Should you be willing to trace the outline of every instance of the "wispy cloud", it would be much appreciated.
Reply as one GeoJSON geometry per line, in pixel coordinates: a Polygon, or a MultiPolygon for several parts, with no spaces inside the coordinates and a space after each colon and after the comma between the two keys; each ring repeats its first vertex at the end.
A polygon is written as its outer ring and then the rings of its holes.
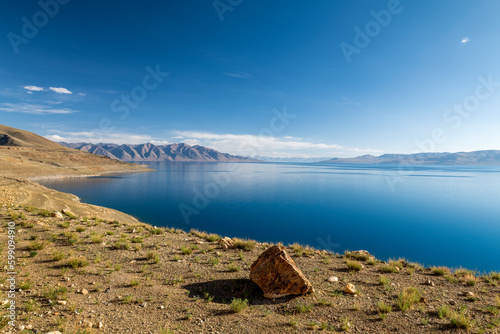
{"type": "Polygon", "coordinates": [[[281,137],[261,136],[245,134],[220,134],[192,131],[175,131],[176,138],[190,145],[201,145],[213,148],[222,152],[243,155],[280,156],[296,156],[302,154],[307,154],[310,156],[350,156],[373,153],[380,153],[380,151],[369,149],[361,149],[343,146],[335,144],[318,143],[304,140],[300,138],[290,137],[281,137]]]}
{"type": "Polygon", "coordinates": [[[251,74],[243,72],[236,72],[228,73],[230,72],[225,72],[224,74],[231,77],[243,79],[251,79],[255,77],[251,74]]]}
{"type": "Polygon", "coordinates": [[[99,130],[93,131],[86,131],[72,132],[56,130],[53,129],[48,131],[51,134],[44,137],[50,140],[60,142],[65,142],[76,143],[83,142],[96,144],[99,143],[124,144],[141,144],[150,142],[156,145],[164,145],[169,143],[164,140],[156,140],[149,135],[125,133],[103,133],[99,130]]]}
{"type": "Polygon", "coordinates": [[[464,37],[461,41],[462,44],[468,44],[469,40],[469,38],[468,37],[464,37]]]}
{"type": "Polygon", "coordinates": [[[30,85],[26,86],[24,86],[24,90],[25,88],[30,94],[33,91],[44,91],[44,89],[45,88],[36,86],[30,85]]]}
{"type": "Polygon", "coordinates": [[[78,111],[66,108],[54,108],[37,104],[19,103],[0,103],[0,111],[8,112],[21,113],[40,115],[55,114],[69,114],[78,112],[78,111]]]}
{"type": "Polygon", "coordinates": [[[72,92],[67,89],[62,87],[59,88],[53,87],[48,88],[56,93],[61,94],[73,94],[72,92]]]}

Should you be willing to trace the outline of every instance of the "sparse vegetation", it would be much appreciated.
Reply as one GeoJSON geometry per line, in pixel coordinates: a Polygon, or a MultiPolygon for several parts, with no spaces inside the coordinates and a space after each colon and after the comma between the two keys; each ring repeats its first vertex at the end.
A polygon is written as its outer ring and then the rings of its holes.
{"type": "Polygon", "coordinates": [[[303,302],[298,302],[294,307],[294,311],[297,313],[304,313],[313,311],[314,305],[315,304],[303,302]]]}
{"type": "Polygon", "coordinates": [[[450,269],[446,267],[442,267],[443,266],[439,267],[431,267],[431,270],[433,274],[442,276],[447,275],[451,273],[450,269]]]}
{"type": "Polygon", "coordinates": [[[253,250],[256,244],[257,243],[253,240],[246,240],[235,238],[233,240],[234,247],[240,249],[247,251],[249,251],[253,250]]]}
{"type": "Polygon", "coordinates": [[[388,304],[386,304],[382,301],[379,301],[377,304],[377,312],[380,314],[386,314],[391,312],[392,310],[392,306],[388,304]]]}
{"type": "Polygon", "coordinates": [[[360,262],[350,260],[346,260],[346,265],[348,270],[352,272],[356,272],[361,270],[362,268],[362,266],[360,262]]]}
{"type": "Polygon", "coordinates": [[[242,311],[246,308],[248,307],[248,300],[246,299],[243,300],[239,298],[233,298],[230,305],[231,310],[235,313],[238,313],[242,311]]]}
{"type": "Polygon", "coordinates": [[[189,255],[193,253],[193,249],[191,247],[185,246],[181,246],[181,252],[185,255],[189,255]]]}
{"type": "Polygon", "coordinates": [[[402,311],[406,311],[410,309],[415,304],[419,302],[422,296],[421,292],[418,289],[414,287],[410,287],[406,288],[398,295],[397,304],[398,309],[402,311]]]}
{"type": "Polygon", "coordinates": [[[80,256],[76,257],[72,257],[68,258],[66,264],[74,268],[75,269],[88,266],[89,264],[89,262],[84,257],[80,256]]]}
{"type": "Polygon", "coordinates": [[[241,268],[237,265],[233,263],[228,265],[228,270],[231,272],[237,272],[241,270],[241,268]]]}
{"type": "Polygon", "coordinates": [[[449,306],[447,305],[441,305],[437,310],[438,315],[440,319],[442,319],[446,318],[451,314],[451,310],[449,306]]]}
{"type": "Polygon", "coordinates": [[[450,320],[450,324],[454,327],[458,328],[467,329],[471,328],[472,324],[472,322],[471,318],[467,316],[463,313],[454,312],[449,315],[450,320]]]}

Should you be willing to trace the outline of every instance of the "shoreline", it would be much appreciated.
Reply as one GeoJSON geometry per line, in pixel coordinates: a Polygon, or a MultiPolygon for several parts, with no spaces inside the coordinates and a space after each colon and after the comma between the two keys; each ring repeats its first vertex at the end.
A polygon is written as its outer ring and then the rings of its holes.
{"type": "Polygon", "coordinates": [[[129,174],[138,173],[151,172],[156,170],[150,168],[150,166],[144,166],[145,170],[138,170],[134,169],[126,170],[110,171],[106,171],[96,174],[58,174],[44,175],[28,177],[25,178],[26,180],[36,182],[36,181],[45,180],[64,179],[69,178],[67,179],[76,178],[86,178],[97,177],[105,175],[114,174],[129,174]]]}

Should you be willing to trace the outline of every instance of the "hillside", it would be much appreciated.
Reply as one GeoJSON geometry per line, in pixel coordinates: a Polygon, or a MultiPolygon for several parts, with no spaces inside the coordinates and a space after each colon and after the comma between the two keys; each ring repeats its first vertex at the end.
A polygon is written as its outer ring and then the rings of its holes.
{"type": "Polygon", "coordinates": [[[62,142],[61,145],[79,150],[109,157],[110,158],[125,161],[132,161],[136,162],[143,161],[149,161],[192,162],[254,162],[259,160],[250,158],[222,153],[209,148],[197,145],[192,146],[182,143],[157,146],[151,143],[147,143],[138,145],[133,145],[121,144],[123,145],[101,143],[97,144],[83,143],[66,143],[62,142]]]}
{"type": "Polygon", "coordinates": [[[372,155],[368,155],[352,158],[335,158],[321,162],[323,163],[342,164],[417,164],[455,165],[500,165],[500,150],[483,150],[483,151],[448,153],[429,153],[407,154],[385,154],[377,157],[372,155]]]}
{"type": "MultiPolygon", "coordinates": [[[[500,301],[500,272],[479,276],[474,272],[461,268],[453,271],[444,267],[426,268],[403,259],[385,262],[377,259],[364,251],[336,254],[294,244],[286,247],[286,251],[314,287],[315,293],[272,299],[264,298],[262,290],[249,279],[252,264],[270,244],[233,238],[234,247],[225,248],[218,243],[221,236],[194,231],[190,233],[172,228],[158,228],[136,222],[128,225],[118,217],[106,219],[99,214],[91,216],[66,210],[62,213],[39,208],[5,205],[0,201],[0,224],[5,226],[13,220],[17,227],[16,238],[21,274],[17,276],[20,291],[16,295],[17,333],[106,333],[334,333],[338,332],[365,333],[498,333],[500,301]],[[345,290],[350,283],[354,285],[350,293],[345,290]]],[[[0,243],[6,245],[8,241],[7,228],[0,228],[0,243]]],[[[1,247],[0,256],[7,258],[8,247],[1,247]]],[[[10,329],[4,320],[0,328],[10,329]]]]}
{"type": "Polygon", "coordinates": [[[65,147],[28,131],[21,130],[2,125],[0,125],[0,169],[3,177],[27,178],[33,179],[43,177],[67,177],[99,175],[103,173],[120,172],[140,172],[149,170],[136,164],[127,163],[65,147]]]}
{"type": "Polygon", "coordinates": [[[26,131],[13,128],[0,124],[0,146],[6,146],[29,147],[36,147],[51,148],[63,150],[65,149],[59,144],[42,137],[33,133],[26,131]]]}

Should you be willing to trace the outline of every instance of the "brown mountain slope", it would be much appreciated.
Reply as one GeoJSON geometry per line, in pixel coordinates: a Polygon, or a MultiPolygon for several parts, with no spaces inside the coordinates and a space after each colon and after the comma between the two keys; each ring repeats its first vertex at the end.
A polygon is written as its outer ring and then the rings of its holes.
{"type": "Polygon", "coordinates": [[[34,147],[55,148],[63,150],[67,150],[66,148],[58,144],[40,136],[30,132],[13,128],[0,124],[0,146],[9,146],[30,147],[34,147]]]}
{"type": "Polygon", "coordinates": [[[144,171],[148,169],[135,164],[126,163],[90,153],[64,147],[56,143],[30,132],[17,129],[2,125],[0,125],[0,177],[30,178],[31,179],[45,177],[68,177],[98,175],[105,173],[144,171]]]}

